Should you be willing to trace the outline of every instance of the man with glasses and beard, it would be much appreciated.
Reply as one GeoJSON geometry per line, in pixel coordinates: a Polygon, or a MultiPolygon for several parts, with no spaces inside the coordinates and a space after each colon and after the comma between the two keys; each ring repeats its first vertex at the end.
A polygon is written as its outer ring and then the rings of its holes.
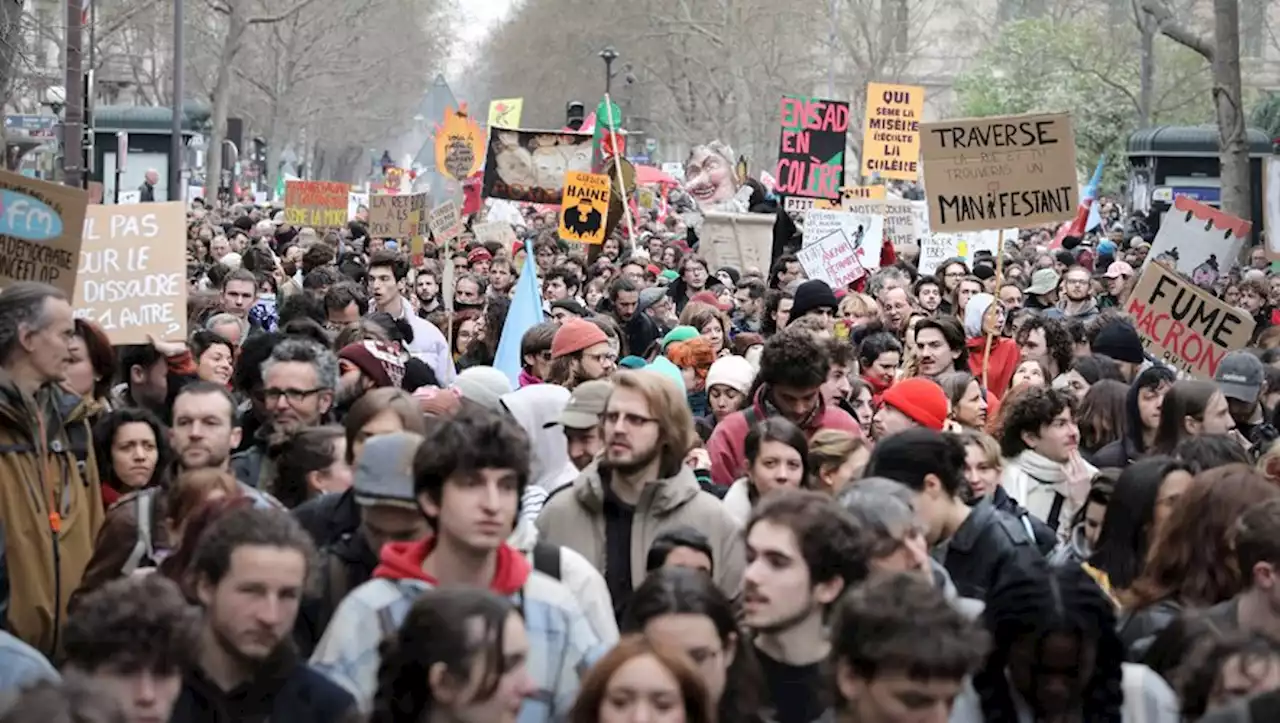
{"type": "Polygon", "coordinates": [[[1095,317],[1100,313],[1097,301],[1093,297],[1091,293],[1091,276],[1088,270],[1082,266],[1075,265],[1068,268],[1065,272],[1062,285],[1063,297],[1060,301],[1058,306],[1067,320],[1076,319],[1083,321],[1087,321],[1095,317]]]}
{"type": "Polygon", "coordinates": [[[602,453],[597,460],[589,464],[572,484],[557,491],[548,500],[538,520],[540,539],[546,543],[572,548],[591,561],[605,577],[616,610],[624,610],[635,587],[643,581],[647,570],[631,562],[644,559],[656,539],[668,530],[685,525],[703,532],[712,543],[716,584],[729,597],[738,595],[744,555],[737,524],[715,497],[702,491],[692,469],[684,464],[689,442],[695,435],[683,392],[670,380],[656,371],[619,371],[601,417],[602,453]]]}

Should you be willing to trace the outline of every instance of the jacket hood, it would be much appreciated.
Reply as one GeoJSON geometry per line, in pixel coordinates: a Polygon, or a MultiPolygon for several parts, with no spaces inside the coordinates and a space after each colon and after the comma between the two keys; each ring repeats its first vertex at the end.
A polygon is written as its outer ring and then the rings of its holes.
{"type": "MultiPolygon", "coordinates": [[[[647,484],[636,507],[659,515],[667,514],[694,498],[701,490],[693,471],[682,464],[674,476],[659,479],[647,484]]],[[[597,459],[583,470],[574,482],[574,493],[579,502],[592,511],[599,512],[603,510],[604,494],[604,483],[597,459]]]]}
{"type": "Polygon", "coordinates": [[[567,442],[563,429],[557,422],[571,395],[570,391],[562,386],[543,383],[524,387],[504,395],[499,400],[525,431],[529,438],[532,452],[530,482],[550,492],[571,482],[578,474],[567,453],[567,442]]]}
{"type": "Polygon", "coordinates": [[[985,337],[983,330],[983,317],[990,306],[996,302],[995,297],[986,293],[979,293],[971,296],[965,307],[963,326],[967,338],[972,339],[976,337],[985,337]]]}
{"type": "MultiPolygon", "coordinates": [[[[423,563],[435,545],[435,537],[431,536],[419,541],[385,544],[381,552],[380,561],[373,574],[375,578],[395,580],[417,580],[436,586],[439,582],[423,570],[423,563]]],[[[508,596],[517,592],[523,587],[531,572],[531,565],[522,554],[504,543],[497,549],[497,562],[493,578],[489,584],[489,590],[497,594],[508,596]]]]}

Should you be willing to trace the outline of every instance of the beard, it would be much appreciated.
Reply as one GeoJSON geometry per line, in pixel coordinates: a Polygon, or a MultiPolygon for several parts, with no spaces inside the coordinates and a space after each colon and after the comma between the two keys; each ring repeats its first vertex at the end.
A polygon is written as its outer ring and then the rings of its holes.
{"type": "Polygon", "coordinates": [[[760,624],[749,625],[753,631],[759,634],[780,634],[793,628],[805,621],[814,611],[816,604],[811,595],[804,606],[778,619],[760,624]]]}
{"type": "Polygon", "coordinates": [[[631,449],[632,455],[629,459],[619,460],[611,459],[607,445],[603,456],[600,460],[600,469],[615,472],[624,476],[628,476],[646,468],[661,455],[661,448],[656,445],[648,450],[639,452],[631,449]]]}

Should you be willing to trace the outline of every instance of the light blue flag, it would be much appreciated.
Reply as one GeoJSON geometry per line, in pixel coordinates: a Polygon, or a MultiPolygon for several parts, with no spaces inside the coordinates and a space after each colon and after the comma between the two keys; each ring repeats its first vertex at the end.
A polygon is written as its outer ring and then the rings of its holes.
{"type": "Polygon", "coordinates": [[[513,388],[519,388],[519,378],[522,368],[521,345],[522,339],[527,330],[543,321],[544,315],[542,310],[540,289],[531,244],[525,241],[526,257],[504,325],[495,357],[494,366],[508,376],[513,388]]]}

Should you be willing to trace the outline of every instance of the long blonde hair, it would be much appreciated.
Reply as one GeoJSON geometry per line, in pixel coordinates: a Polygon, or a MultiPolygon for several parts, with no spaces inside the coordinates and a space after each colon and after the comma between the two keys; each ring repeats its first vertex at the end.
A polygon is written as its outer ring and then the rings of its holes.
{"type": "MultiPolygon", "coordinates": [[[[670,379],[658,372],[642,370],[623,370],[613,376],[614,392],[623,389],[637,393],[645,399],[659,429],[658,445],[660,450],[660,473],[664,479],[674,476],[683,464],[686,456],[700,441],[689,413],[685,394],[670,379]]],[[[609,410],[606,405],[606,417],[609,410]]]]}

